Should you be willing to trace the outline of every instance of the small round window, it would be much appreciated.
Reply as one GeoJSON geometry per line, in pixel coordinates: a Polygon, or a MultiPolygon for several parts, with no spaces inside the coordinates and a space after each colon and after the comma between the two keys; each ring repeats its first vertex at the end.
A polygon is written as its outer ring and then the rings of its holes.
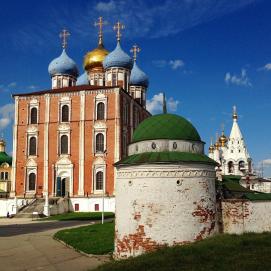
{"type": "Polygon", "coordinates": [[[156,149],[156,145],[153,141],[152,146],[151,144],[152,149],[156,149]]]}
{"type": "Polygon", "coordinates": [[[173,144],[173,149],[177,149],[177,143],[175,141],[173,144]]]}

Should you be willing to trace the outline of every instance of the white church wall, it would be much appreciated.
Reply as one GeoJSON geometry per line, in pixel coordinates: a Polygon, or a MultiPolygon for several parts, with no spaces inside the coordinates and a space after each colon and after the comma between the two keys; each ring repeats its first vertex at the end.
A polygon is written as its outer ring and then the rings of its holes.
{"type": "Polygon", "coordinates": [[[115,258],[125,258],[131,256],[136,256],[144,252],[153,250],[165,245],[185,244],[199,240],[213,234],[217,231],[215,201],[216,203],[215,184],[215,175],[214,166],[209,166],[196,164],[186,165],[151,165],[123,167],[118,169],[116,185],[116,209],[115,258]]]}
{"type": "Polygon", "coordinates": [[[266,231],[271,231],[271,218],[270,214],[271,212],[271,201],[259,201],[237,200],[226,200],[222,201],[222,217],[224,233],[237,234],[241,234],[245,232],[254,232],[258,233],[266,231]]]}
{"type": "Polygon", "coordinates": [[[0,217],[6,217],[8,212],[11,215],[16,214],[16,204],[19,209],[27,203],[26,200],[22,199],[9,198],[7,199],[0,199],[0,217]]]}
{"type": "MultiPolygon", "coordinates": [[[[77,211],[84,212],[94,212],[95,210],[95,204],[96,206],[98,205],[100,213],[102,211],[103,201],[102,197],[82,198],[78,198],[80,197],[76,198],[70,198],[72,206],[72,210],[70,211],[75,211],[77,207],[76,208],[76,204],[78,204],[79,210],[77,211]]],[[[104,211],[107,212],[115,212],[115,197],[105,197],[104,200],[104,211]]]]}

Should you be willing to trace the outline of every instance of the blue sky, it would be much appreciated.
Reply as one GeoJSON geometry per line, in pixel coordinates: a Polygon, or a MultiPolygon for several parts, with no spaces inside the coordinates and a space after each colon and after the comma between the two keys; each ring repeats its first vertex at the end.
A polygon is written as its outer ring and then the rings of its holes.
{"type": "Polygon", "coordinates": [[[50,88],[50,78],[47,70],[49,62],[61,53],[59,33],[65,26],[71,33],[67,50],[70,57],[74,59],[82,72],[83,55],[97,45],[97,31],[92,24],[101,15],[110,23],[105,27],[104,42],[107,50],[113,50],[116,44],[115,34],[111,28],[118,19],[125,24],[122,40],[122,46],[128,53],[134,42],[142,48],[138,60],[139,66],[149,75],[150,83],[148,94],[149,106],[155,114],[161,109],[159,92],[166,92],[170,110],[187,118],[195,125],[208,147],[211,136],[220,131],[221,123],[225,123],[225,131],[228,136],[232,125],[231,115],[232,106],[236,104],[239,114],[239,123],[256,168],[260,161],[265,161],[265,175],[271,176],[271,129],[270,120],[271,98],[271,2],[267,0],[203,0],[123,1],[109,0],[87,1],[83,0],[71,1],[60,0],[56,1],[3,1],[0,12],[0,73],[0,90],[1,94],[0,109],[0,128],[8,142],[7,147],[9,153],[12,149],[12,134],[13,112],[11,93],[25,92],[50,88]]]}

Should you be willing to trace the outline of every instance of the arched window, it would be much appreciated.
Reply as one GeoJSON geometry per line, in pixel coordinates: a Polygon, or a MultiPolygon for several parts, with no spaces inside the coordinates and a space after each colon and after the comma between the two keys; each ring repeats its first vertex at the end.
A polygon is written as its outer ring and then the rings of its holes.
{"type": "Polygon", "coordinates": [[[232,161],[231,160],[228,164],[228,172],[230,173],[234,173],[234,165],[232,161]]]}
{"type": "Polygon", "coordinates": [[[239,170],[241,171],[245,169],[245,165],[244,161],[240,161],[239,164],[239,170]]]}
{"type": "Polygon", "coordinates": [[[96,136],[96,152],[104,152],[104,135],[102,133],[98,133],[96,136]]]}
{"type": "Polygon", "coordinates": [[[117,86],[117,74],[116,73],[112,73],[112,86],[117,86]]]}
{"type": "Polygon", "coordinates": [[[34,173],[30,173],[28,179],[28,190],[35,190],[36,184],[36,174],[34,173]]]}
{"type": "Polygon", "coordinates": [[[29,140],[29,155],[36,155],[36,137],[31,137],[29,140]]]}
{"type": "Polygon", "coordinates": [[[105,112],[105,107],[103,102],[99,102],[97,105],[97,120],[104,120],[105,112]]]}
{"type": "Polygon", "coordinates": [[[67,105],[63,105],[61,109],[61,121],[64,122],[68,122],[69,120],[69,106],[67,105]]]}
{"type": "Polygon", "coordinates": [[[104,172],[100,171],[96,173],[96,190],[103,190],[103,173],[104,172]]]}
{"type": "Polygon", "coordinates": [[[37,124],[37,109],[38,108],[34,107],[32,109],[31,107],[30,118],[30,124],[37,124]]]}
{"type": "Polygon", "coordinates": [[[60,153],[63,154],[68,154],[68,137],[67,135],[63,135],[61,136],[60,149],[60,153]]]}

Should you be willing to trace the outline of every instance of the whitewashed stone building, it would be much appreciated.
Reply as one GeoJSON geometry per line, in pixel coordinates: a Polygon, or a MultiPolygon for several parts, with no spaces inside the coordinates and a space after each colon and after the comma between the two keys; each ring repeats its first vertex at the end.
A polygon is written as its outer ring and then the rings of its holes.
{"type": "Polygon", "coordinates": [[[217,231],[215,219],[216,213],[215,170],[215,162],[204,154],[204,145],[198,133],[191,123],[179,116],[170,114],[162,114],[150,117],[142,122],[134,132],[132,142],[129,146],[128,156],[115,164],[117,169],[116,190],[116,215],[115,238],[115,258],[125,258],[131,256],[136,256],[145,252],[151,251],[165,245],[185,244],[211,236],[217,231]]]}
{"type": "Polygon", "coordinates": [[[252,160],[250,156],[242,134],[237,121],[238,117],[236,107],[234,105],[232,119],[233,117],[233,123],[229,138],[226,136],[223,130],[221,136],[217,138],[216,142],[213,146],[212,142],[209,148],[209,157],[215,160],[219,165],[217,169],[223,175],[237,175],[244,176],[252,173],[252,160]]]}

